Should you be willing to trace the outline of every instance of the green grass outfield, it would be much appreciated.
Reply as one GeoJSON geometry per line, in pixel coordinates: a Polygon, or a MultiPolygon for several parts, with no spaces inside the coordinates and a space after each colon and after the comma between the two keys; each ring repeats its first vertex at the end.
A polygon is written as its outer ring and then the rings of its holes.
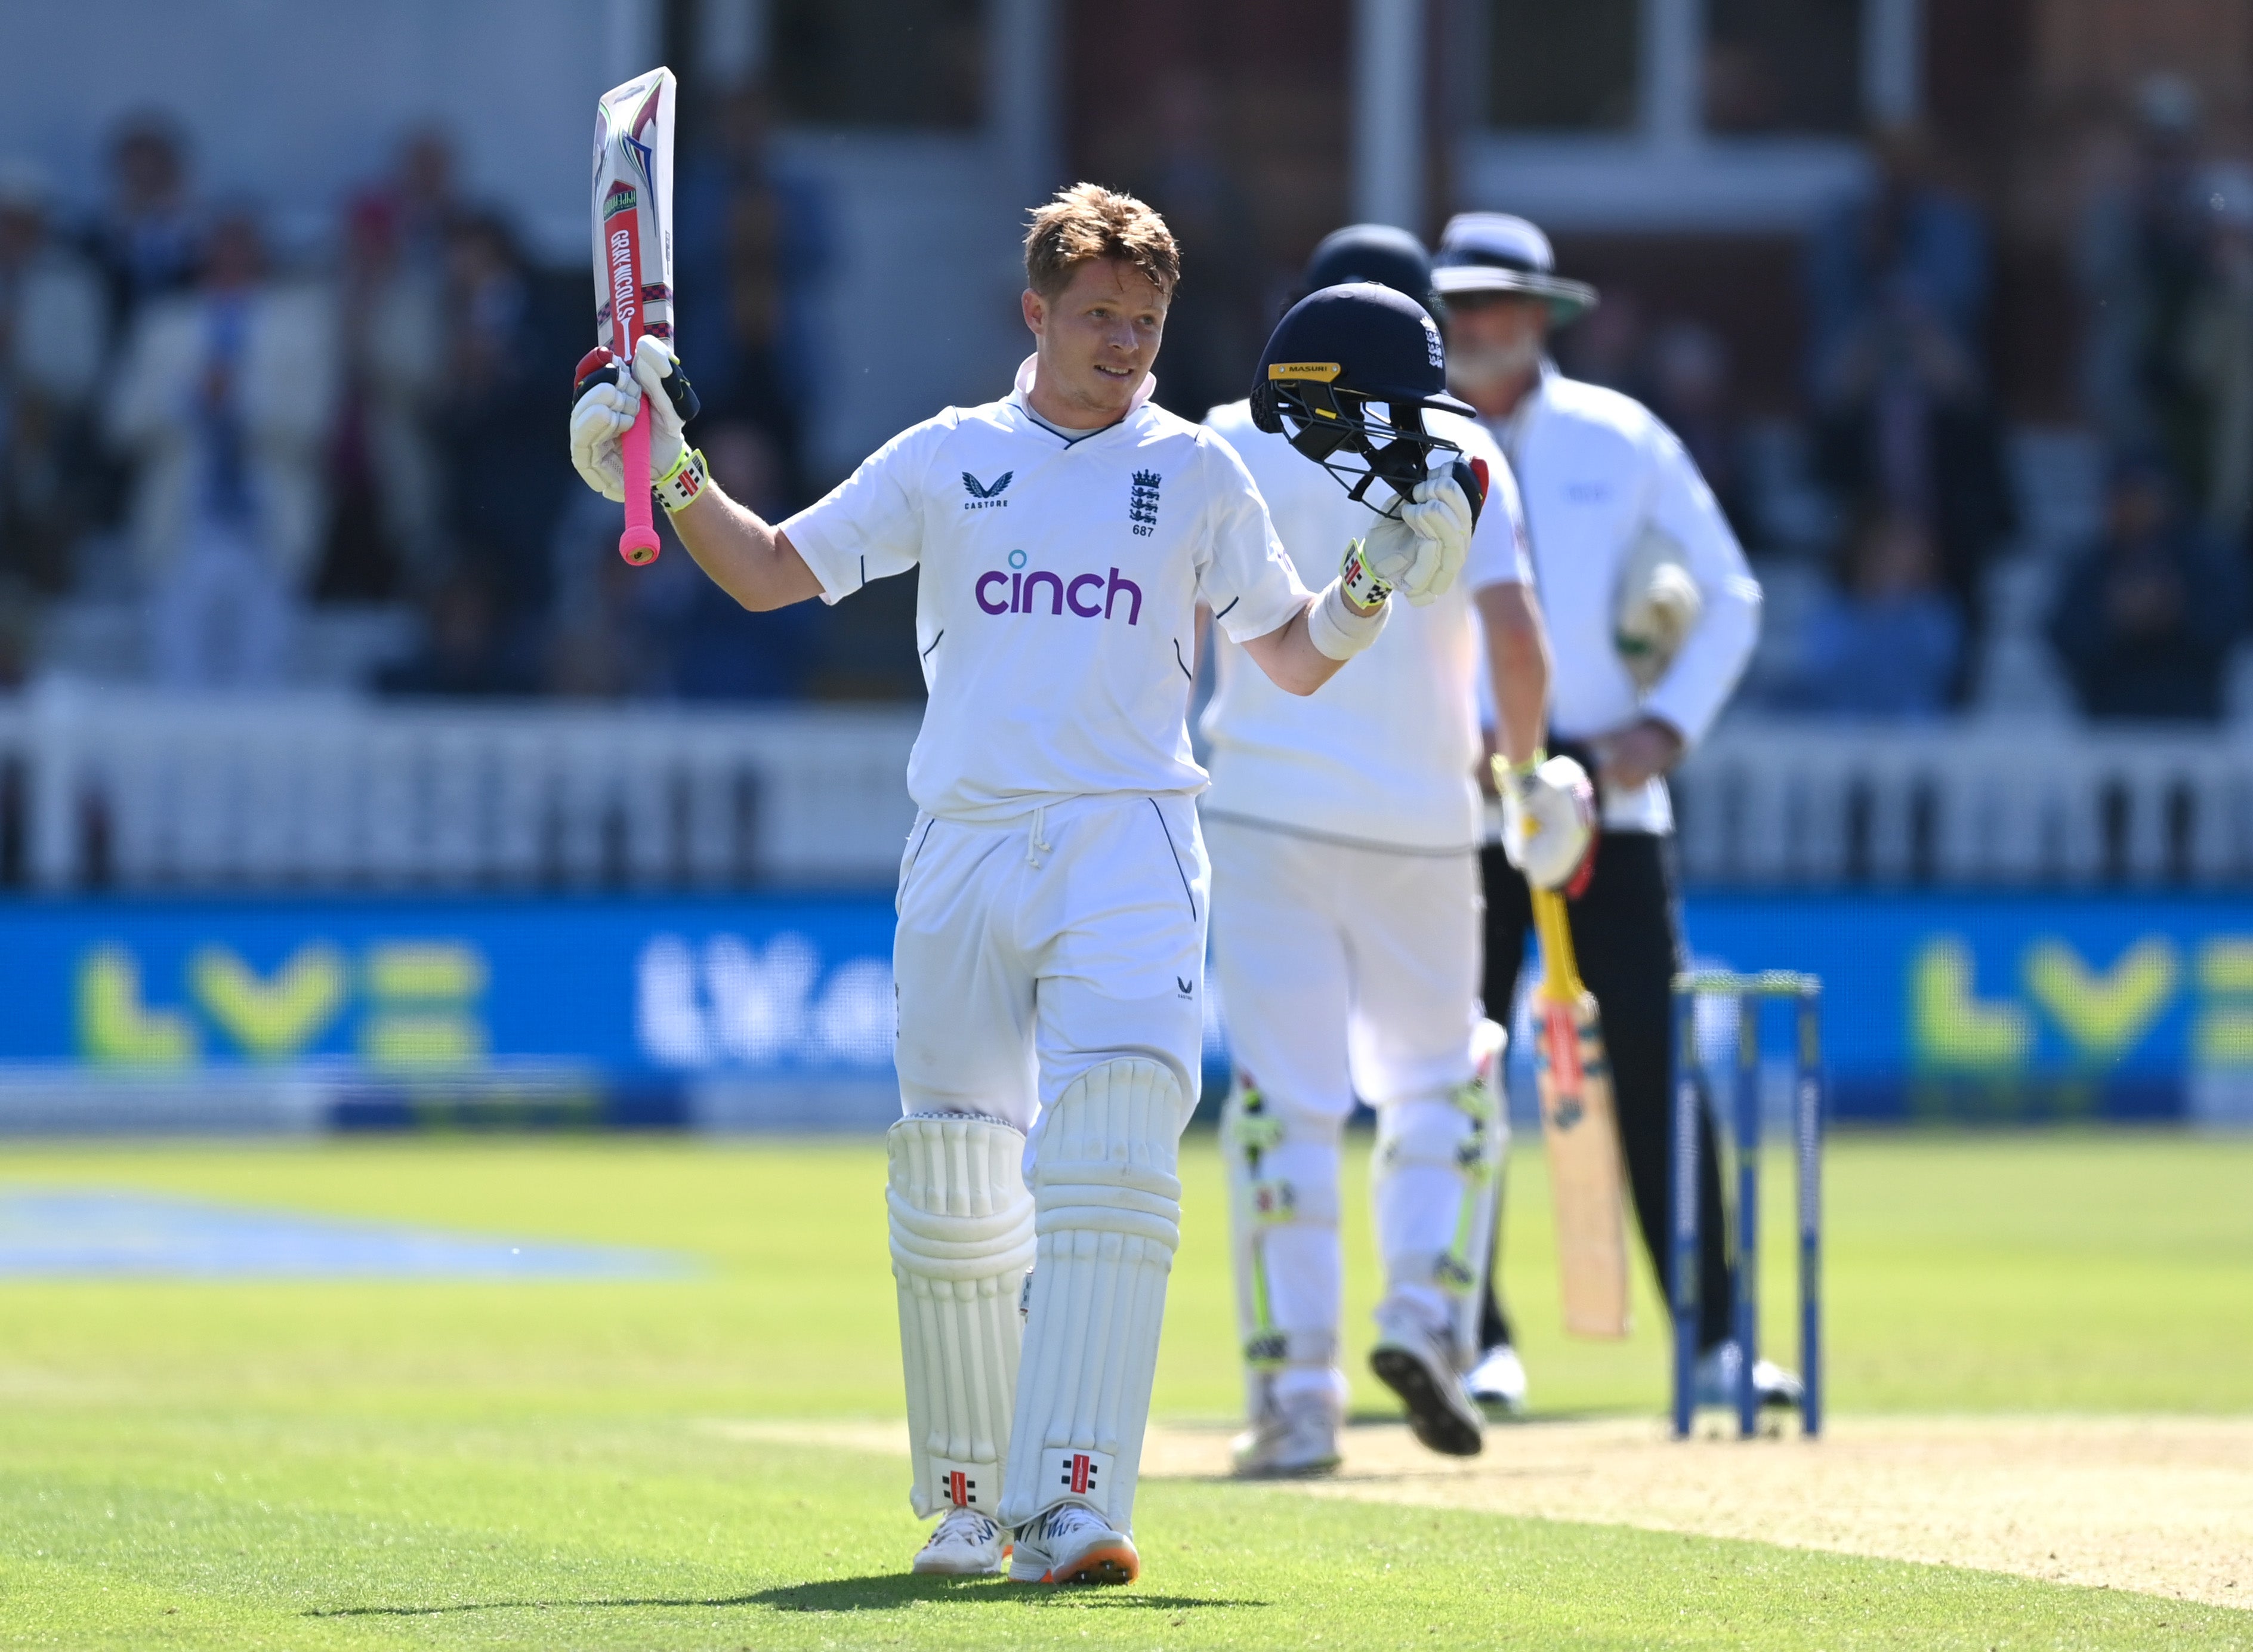
{"type": "MultiPolygon", "coordinates": [[[[0,1281],[0,1646],[70,1648],[1121,1646],[2253,1647],[2253,1614],[1988,1574],[1622,1529],[1308,1499],[1286,1489],[1154,1481],[1137,1508],[1146,1574],[1134,1589],[1080,1593],[910,1581],[903,1570],[917,1537],[897,1460],[749,1440],[712,1425],[722,1419],[896,1416],[899,1390],[877,1145],[611,1140],[9,1149],[0,1184],[157,1189],[264,1207],[400,1219],[475,1233],[664,1246],[702,1265],[678,1280],[522,1283],[0,1281]]],[[[2128,1134],[1842,1137],[1829,1160],[1831,1404],[1841,1412],[2242,1412],[2253,1408],[2253,1141],[2128,1134]]],[[[1545,1183],[1536,1154],[1512,1159],[1506,1279],[1541,1411],[1657,1412],[1664,1402],[1661,1318],[1647,1296],[1629,1344],[1569,1343],[1558,1334],[1545,1183]]],[[[1188,1209],[1155,1401],[1163,1417],[1217,1419],[1238,1405],[1217,1164],[1209,1134],[1185,1150],[1188,1209]]],[[[1362,1326],[1373,1286],[1359,1198],[1350,1204],[1350,1313],[1362,1326]]],[[[1789,1327],[1790,1278],[1780,1247],[1771,1251],[1769,1325],[1789,1327]]],[[[1771,1235],[1786,1232],[1789,1176],[1770,1158],[1771,1235]]]]}

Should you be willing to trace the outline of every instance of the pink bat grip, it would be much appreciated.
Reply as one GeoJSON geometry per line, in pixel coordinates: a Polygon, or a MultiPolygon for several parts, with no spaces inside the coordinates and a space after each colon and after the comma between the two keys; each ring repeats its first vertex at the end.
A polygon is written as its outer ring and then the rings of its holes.
{"type": "Polygon", "coordinates": [[[625,526],[618,544],[619,554],[630,565],[643,566],[657,559],[660,544],[653,526],[651,468],[651,414],[645,398],[638,406],[635,422],[622,437],[621,452],[624,476],[625,526]]]}

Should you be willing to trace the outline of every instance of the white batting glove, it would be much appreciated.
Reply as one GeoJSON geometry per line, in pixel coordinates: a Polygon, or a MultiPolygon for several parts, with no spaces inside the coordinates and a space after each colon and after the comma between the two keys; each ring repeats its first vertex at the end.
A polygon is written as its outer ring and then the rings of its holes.
{"type": "Polygon", "coordinates": [[[1598,822],[1594,790],[1585,771],[1573,758],[1560,756],[1515,768],[1498,754],[1493,760],[1493,771],[1503,812],[1503,847],[1507,859],[1532,885],[1550,891],[1565,888],[1579,875],[1591,851],[1598,822]]]}
{"type": "Polygon", "coordinates": [[[1469,501],[1452,475],[1440,475],[1419,482],[1403,502],[1399,518],[1382,517],[1364,541],[1365,555],[1372,572],[1416,606],[1425,606],[1449,589],[1466,561],[1474,520],[1469,501]]]}
{"type": "Polygon", "coordinates": [[[681,463],[685,443],[682,422],[662,382],[674,372],[677,363],[663,340],[645,334],[637,345],[631,373],[617,384],[601,383],[590,386],[574,406],[569,431],[574,467],[590,488],[614,502],[623,502],[624,496],[620,445],[624,434],[631,426],[645,394],[651,408],[651,467],[652,480],[670,475],[681,463]]]}

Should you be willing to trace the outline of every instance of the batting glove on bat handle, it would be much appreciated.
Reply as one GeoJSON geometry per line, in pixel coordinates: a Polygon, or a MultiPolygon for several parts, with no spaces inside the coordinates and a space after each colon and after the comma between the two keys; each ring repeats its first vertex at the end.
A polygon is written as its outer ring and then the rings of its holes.
{"type": "Polygon", "coordinates": [[[1598,822],[1594,789],[1583,768],[1570,756],[1543,757],[1538,753],[1527,763],[1514,766],[1498,754],[1493,760],[1493,771],[1503,812],[1503,847],[1509,861],[1535,888],[1578,894],[1593,863],[1598,822]]]}
{"type": "Polygon", "coordinates": [[[651,396],[652,477],[673,474],[685,446],[680,427],[700,410],[696,395],[662,340],[646,335],[638,350],[634,373],[624,373],[612,352],[598,346],[582,359],[575,372],[569,440],[574,466],[589,488],[616,503],[625,499],[622,443],[644,398],[645,382],[664,387],[664,396],[651,396]]]}
{"type": "MultiPolygon", "coordinates": [[[[623,377],[617,357],[606,347],[598,345],[582,358],[575,370],[572,397],[575,404],[590,387],[597,383],[618,386],[623,377]]],[[[677,357],[671,358],[672,372],[660,376],[667,397],[682,424],[694,421],[701,413],[701,399],[681,369],[677,357]]]]}

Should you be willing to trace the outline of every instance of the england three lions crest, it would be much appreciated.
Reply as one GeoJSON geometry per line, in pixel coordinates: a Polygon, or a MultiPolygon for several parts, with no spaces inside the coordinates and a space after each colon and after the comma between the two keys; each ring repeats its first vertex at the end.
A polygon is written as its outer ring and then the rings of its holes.
{"type": "Polygon", "coordinates": [[[1136,536],[1147,537],[1154,533],[1160,502],[1160,492],[1162,478],[1159,473],[1149,471],[1138,471],[1132,476],[1128,505],[1128,517],[1132,530],[1136,536]]]}

